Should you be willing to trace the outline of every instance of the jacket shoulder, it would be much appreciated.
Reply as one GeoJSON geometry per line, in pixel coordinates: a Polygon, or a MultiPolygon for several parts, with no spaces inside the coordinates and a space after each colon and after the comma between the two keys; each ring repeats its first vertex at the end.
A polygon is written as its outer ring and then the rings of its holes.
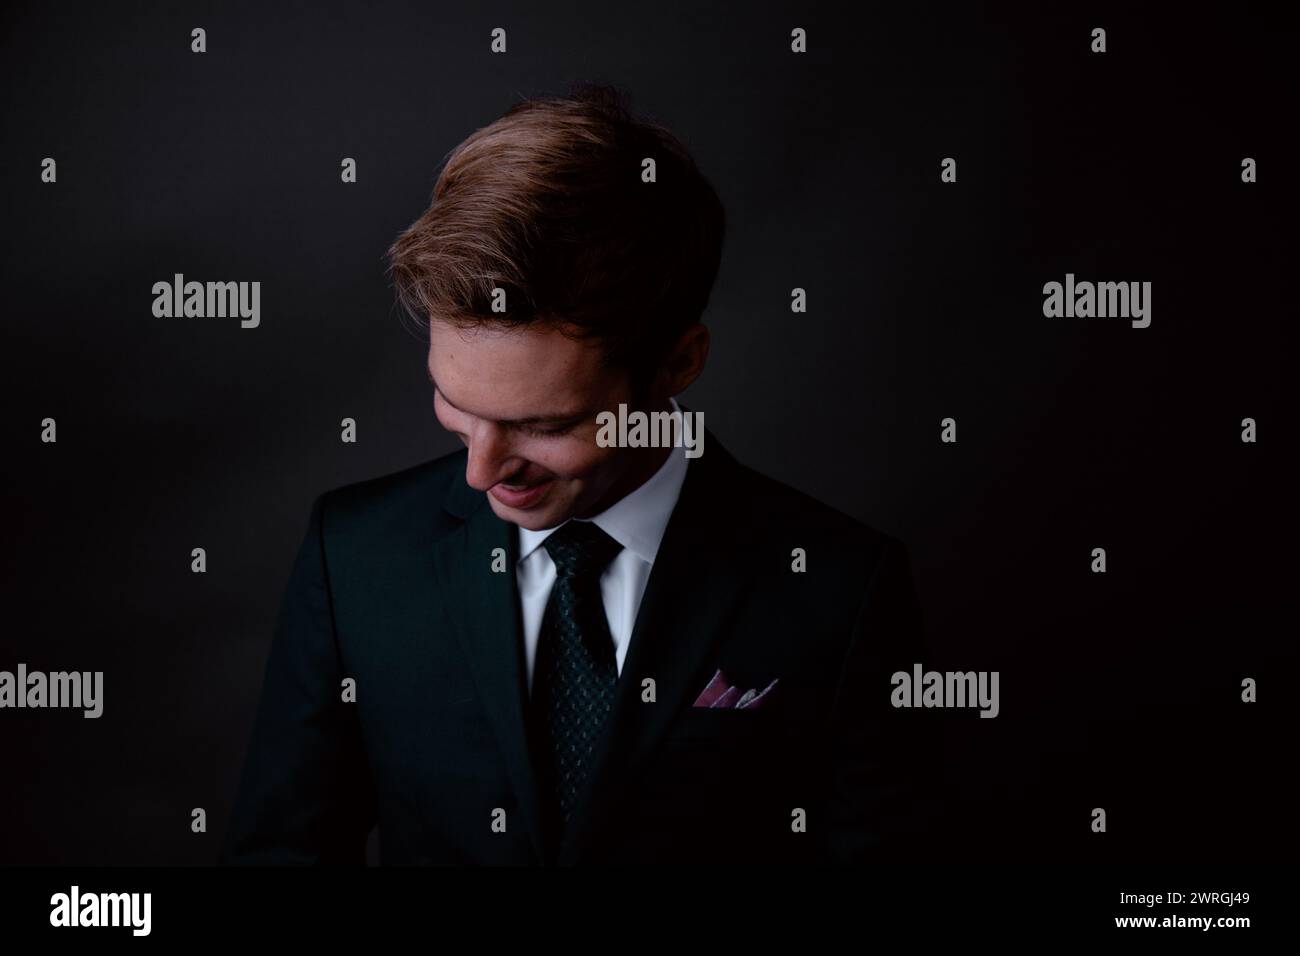
{"type": "Polygon", "coordinates": [[[762,519],[782,532],[799,528],[804,529],[821,537],[855,545],[881,544],[893,537],[889,534],[783,482],[742,465],[740,469],[743,476],[747,495],[756,503],[767,503],[761,509],[762,519]]]}
{"type": "Polygon", "coordinates": [[[744,514],[743,523],[750,530],[744,536],[752,539],[758,537],[772,544],[780,544],[786,554],[796,547],[831,558],[831,564],[853,578],[868,575],[886,559],[900,552],[907,558],[907,547],[895,536],[833,507],[783,482],[738,463],[738,497],[744,514]]]}

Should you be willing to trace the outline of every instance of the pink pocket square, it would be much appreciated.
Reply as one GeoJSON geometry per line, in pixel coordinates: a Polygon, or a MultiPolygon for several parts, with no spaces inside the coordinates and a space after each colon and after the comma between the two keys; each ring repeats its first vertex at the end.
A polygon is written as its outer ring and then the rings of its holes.
{"type": "Polygon", "coordinates": [[[695,701],[692,707],[722,709],[747,709],[759,707],[766,696],[779,682],[779,678],[774,680],[760,691],[756,688],[745,690],[731,684],[723,672],[719,669],[695,701]]]}

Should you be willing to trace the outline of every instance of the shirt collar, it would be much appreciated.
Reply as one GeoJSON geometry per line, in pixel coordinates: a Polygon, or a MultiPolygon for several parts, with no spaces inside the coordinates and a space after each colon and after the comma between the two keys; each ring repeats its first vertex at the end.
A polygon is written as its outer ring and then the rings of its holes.
{"type": "MultiPolygon", "coordinates": [[[[652,565],[686,476],[688,461],[683,447],[673,447],[657,471],[639,487],[590,520],[626,549],[652,565]]],[[[519,527],[519,562],[526,560],[559,526],[535,531],[519,527]]],[[[681,411],[675,399],[670,399],[673,409],[681,411]]]]}

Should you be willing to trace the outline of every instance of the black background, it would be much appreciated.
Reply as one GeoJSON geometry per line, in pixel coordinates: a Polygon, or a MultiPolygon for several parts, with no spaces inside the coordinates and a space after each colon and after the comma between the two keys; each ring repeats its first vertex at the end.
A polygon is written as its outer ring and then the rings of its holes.
{"type": "Polygon", "coordinates": [[[610,80],[684,139],[729,213],[722,267],[706,319],[715,336],[709,370],[684,399],[737,458],[902,539],[910,546],[937,669],[1000,670],[1001,716],[946,713],[947,747],[930,759],[934,829],[918,860],[1249,860],[1279,858],[1295,794],[1280,758],[1295,625],[1281,599],[1295,571],[1281,378],[1295,259],[1286,134],[1294,125],[1294,51],[1264,5],[1143,11],[1094,4],[879,11],[858,4],[346,3],[298,4],[6,5],[1,43],[3,232],[4,532],[0,669],[104,671],[104,712],[0,710],[0,863],[199,864],[214,862],[234,794],[281,593],[315,493],[421,462],[458,446],[434,420],[423,343],[398,314],[384,273],[387,244],[425,209],[442,158],[523,95],[561,91],[573,80],[610,80]],[[151,285],[178,272],[195,279],[262,282],[262,326],[243,330],[238,319],[154,318],[151,285]],[[1041,286],[1068,273],[1092,281],[1152,281],[1152,323],[1043,317],[1041,286]],[[789,52],[792,27],[808,29],[809,53],[789,52]],[[358,420],[359,443],[339,442],[341,418],[358,420]],[[1259,680],[1259,703],[1240,702],[1241,678],[1259,680]],[[1259,443],[1240,442],[1241,418],[1259,421],[1259,443]],[[1089,52],[1092,27],[1107,28],[1108,53],[1089,52]],[[1242,157],[1257,158],[1260,182],[1241,183],[1242,157]],[[508,54],[488,52],[495,26],[508,30],[508,54]],[[940,160],[957,158],[958,183],[940,183],[940,160]],[[357,159],[359,182],[340,183],[341,158],[357,159]],[[958,444],[938,441],[945,416],[958,420],[958,444]],[[208,573],[190,573],[191,548],[207,549],[208,573]],[[44,156],[58,160],[58,184],[39,181],[44,156]],[[1092,548],[1107,548],[1108,573],[1090,573],[1092,548]],[[789,312],[793,287],[808,290],[808,313],[789,312]],[[189,52],[194,26],[207,29],[208,53],[189,52]],[[58,420],[58,444],[40,443],[44,417],[58,420]],[[1091,833],[1091,809],[1107,809],[1108,833],[1091,833]],[[192,808],[208,811],[208,833],[190,832],[192,808]]]}

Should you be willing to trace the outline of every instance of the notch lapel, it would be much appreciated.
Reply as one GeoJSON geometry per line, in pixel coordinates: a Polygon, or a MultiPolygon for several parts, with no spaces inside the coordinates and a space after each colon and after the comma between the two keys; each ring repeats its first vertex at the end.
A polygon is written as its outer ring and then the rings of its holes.
{"type": "Polygon", "coordinates": [[[482,493],[476,492],[460,479],[447,501],[446,510],[466,519],[460,527],[434,543],[432,563],[439,595],[472,671],[474,682],[499,743],[537,860],[543,859],[536,777],[527,743],[525,719],[526,698],[525,671],[515,570],[517,555],[517,534],[514,527],[496,516],[482,493]],[[505,572],[490,571],[493,549],[504,548],[507,559],[505,572]]]}

